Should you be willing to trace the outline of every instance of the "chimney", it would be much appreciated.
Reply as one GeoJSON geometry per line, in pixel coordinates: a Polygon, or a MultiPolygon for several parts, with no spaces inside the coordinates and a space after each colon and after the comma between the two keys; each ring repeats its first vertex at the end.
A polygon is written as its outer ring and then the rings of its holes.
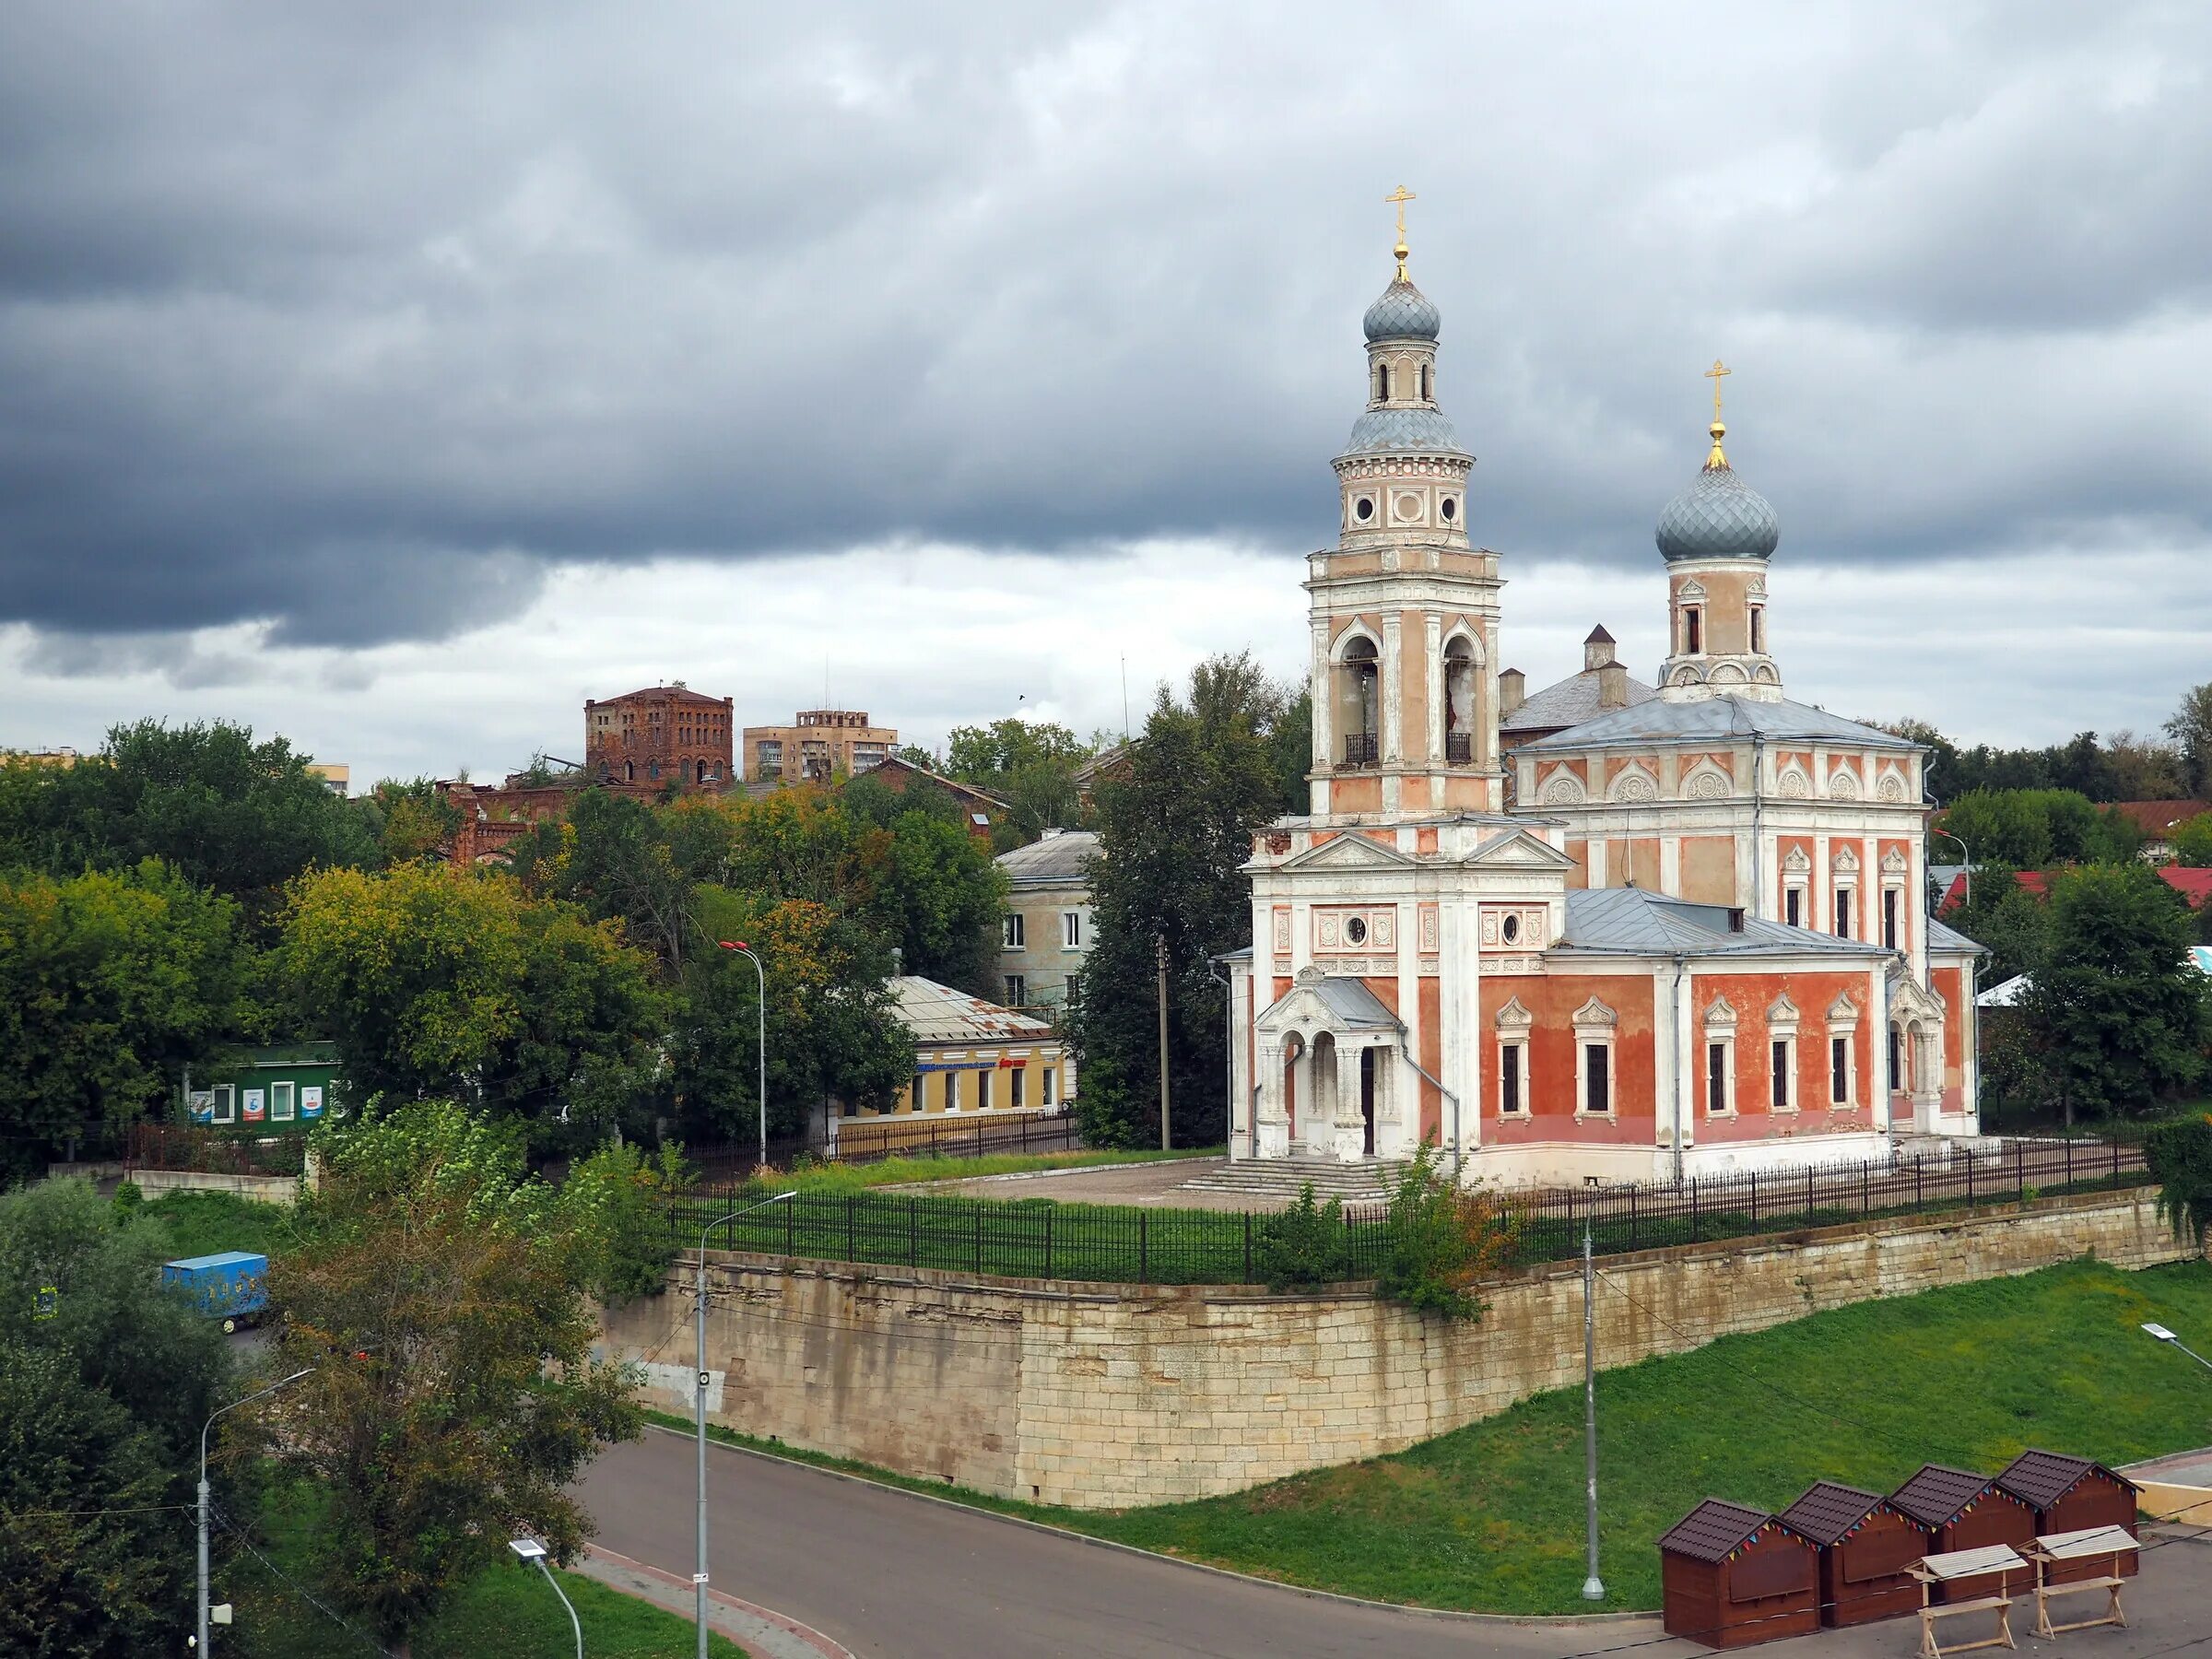
{"type": "Polygon", "coordinates": [[[1603,626],[1599,624],[1585,639],[1585,671],[1600,669],[1614,663],[1616,641],[1603,626]]]}
{"type": "Polygon", "coordinates": [[[1524,674],[1517,668],[1509,668],[1501,671],[1499,677],[1500,715],[1510,715],[1520,708],[1526,700],[1524,674]]]}
{"type": "Polygon", "coordinates": [[[1602,711],[1628,706],[1627,671],[1624,665],[1611,659],[1609,643],[1604,647],[1607,654],[1602,665],[1598,667],[1598,706],[1602,711]]]}

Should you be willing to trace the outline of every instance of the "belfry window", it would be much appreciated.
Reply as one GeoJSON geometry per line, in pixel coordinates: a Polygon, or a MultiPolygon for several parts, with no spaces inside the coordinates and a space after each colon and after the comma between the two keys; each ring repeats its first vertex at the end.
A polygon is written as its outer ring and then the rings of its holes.
{"type": "Polygon", "coordinates": [[[1684,654],[1695,655],[1702,653],[1701,613],[1698,607],[1690,606],[1684,609],[1684,654]]]}
{"type": "Polygon", "coordinates": [[[1446,759],[1450,764],[1470,764],[1476,758],[1474,751],[1477,695],[1476,667],[1471,642],[1464,634],[1451,640],[1444,648],[1444,680],[1446,720],[1446,759]]]}
{"type": "Polygon", "coordinates": [[[1376,367],[1376,375],[1375,396],[1378,402],[1388,402],[1391,396],[1391,378],[1389,367],[1384,363],[1378,363],[1376,367]]]}
{"type": "Polygon", "coordinates": [[[1755,605],[1749,607],[1748,630],[1750,651],[1754,653],[1764,653],[1766,649],[1763,624],[1763,606],[1755,605]]]}
{"type": "Polygon", "coordinates": [[[1343,734],[1345,761],[1353,764],[1372,764],[1378,757],[1379,666],[1374,641],[1364,637],[1353,639],[1344,652],[1336,678],[1335,712],[1337,727],[1343,734]]]}
{"type": "Polygon", "coordinates": [[[1432,367],[1424,363],[1419,370],[1419,394],[1422,401],[1430,401],[1433,398],[1432,384],[1432,367]]]}

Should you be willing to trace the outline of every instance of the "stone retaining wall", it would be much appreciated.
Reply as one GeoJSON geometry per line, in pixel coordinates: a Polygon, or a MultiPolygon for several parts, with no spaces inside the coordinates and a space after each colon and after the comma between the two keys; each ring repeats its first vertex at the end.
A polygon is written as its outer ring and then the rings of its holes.
{"type": "Polygon", "coordinates": [[[127,1171],[127,1176],[149,1200],[170,1192],[222,1192],[265,1202],[288,1205],[297,1201],[301,1177],[289,1175],[239,1174],[202,1171],[168,1171],[139,1168],[127,1171]]]}
{"type": "MultiPolygon", "coordinates": [[[[1498,1412],[1530,1394],[1580,1382],[1583,1322],[1579,1263],[1522,1271],[1489,1288],[1479,1324],[1445,1325],[1359,1290],[1281,1298],[1253,1288],[1091,1286],[734,1255],[710,1256],[707,1403],[711,1418],[736,1430],[1007,1497],[1106,1509],[1216,1495],[1305,1470],[1390,1452],[1498,1412]]],[[[2086,1254],[2128,1269],[2185,1258],[2147,1191],[2041,1201],[1947,1220],[1919,1217],[1607,1258],[1602,1267],[1628,1299],[1601,1289],[1598,1363],[1607,1369],[1855,1301],[2031,1271],[2086,1254]]],[[[606,1351],[642,1363],[653,1404],[688,1415],[693,1407],[691,1268],[672,1271],[670,1291],[606,1316],[606,1351]]]]}

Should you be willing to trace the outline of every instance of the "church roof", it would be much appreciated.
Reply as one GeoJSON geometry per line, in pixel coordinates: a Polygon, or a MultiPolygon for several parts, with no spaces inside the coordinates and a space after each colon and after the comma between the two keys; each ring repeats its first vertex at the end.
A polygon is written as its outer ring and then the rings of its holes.
{"type": "Polygon", "coordinates": [[[1692,903],[1634,887],[1568,890],[1566,928],[1558,948],[1615,955],[1707,957],[1735,955],[1812,954],[1876,959],[1891,954],[1879,946],[1759,919],[1726,906],[1692,903]]]}
{"type": "Polygon", "coordinates": [[[1402,452],[1464,453],[1450,418],[1434,408],[1369,408],[1357,418],[1344,454],[1402,452]]]}
{"type": "MultiPolygon", "coordinates": [[[[1600,714],[1601,670],[1586,669],[1529,696],[1518,708],[1500,720],[1500,731],[1550,730],[1577,725],[1600,714]]],[[[1653,700],[1657,694],[1654,688],[1630,677],[1624,677],[1628,706],[1632,707],[1653,700]]]]}
{"type": "Polygon", "coordinates": [[[1759,735],[1771,740],[1807,740],[1845,743],[1863,747],[1907,751],[1922,747],[1907,739],[1789,700],[1765,701],[1723,694],[1690,701],[1651,700],[1606,712],[1571,728],[1522,746],[1523,752],[1630,747],[1652,743],[1717,742],[1759,735]]]}
{"type": "Polygon", "coordinates": [[[1779,544],[1779,523],[1771,504],[1737,477],[1719,443],[1725,428],[1716,418],[1711,429],[1714,445],[1697,480],[1665,506],[1655,528],[1655,545],[1668,562],[1705,559],[1767,559],[1779,544]]]}
{"type": "Polygon", "coordinates": [[[1987,954],[1986,948],[1937,919],[1931,917],[1926,920],[1926,944],[1929,950],[1974,954],[1987,954]]]}
{"type": "Polygon", "coordinates": [[[1363,331],[1368,341],[1392,338],[1438,339],[1441,318],[1437,307],[1401,274],[1368,309],[1363,317],[1363,331]]]}

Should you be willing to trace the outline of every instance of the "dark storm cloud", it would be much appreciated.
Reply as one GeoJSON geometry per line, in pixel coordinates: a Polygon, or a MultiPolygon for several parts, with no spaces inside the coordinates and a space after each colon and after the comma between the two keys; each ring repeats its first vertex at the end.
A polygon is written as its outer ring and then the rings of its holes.
{"type": "Polygon", "coordinates": [[[1702,363],[1729,356],[1737,463],[1783,508],[1786,548],[1858,562],[2105,535],[2117,524],[2186,544],[2212,515],[2206,467],[2206,36],[2193,14],[2123,7],[1546,8],[1030,7],[190,6],[112,5],[0,14],[0,620],[133,635],[255,618],[299,642],[442,637],[520,608],[550,561],[755,556],[907,535],[1049,550],[1167,533],[1312,546],[1335,520],[1326,464],[1359,399],[1359,312],[1388,276],[1383,189],[1411,182],[1416,273],[1446,314],[1441,396],[1480,460],[1477,530],[1516,553],[1645,562],[1653,514],[1702,456],[1702,363]]]}

